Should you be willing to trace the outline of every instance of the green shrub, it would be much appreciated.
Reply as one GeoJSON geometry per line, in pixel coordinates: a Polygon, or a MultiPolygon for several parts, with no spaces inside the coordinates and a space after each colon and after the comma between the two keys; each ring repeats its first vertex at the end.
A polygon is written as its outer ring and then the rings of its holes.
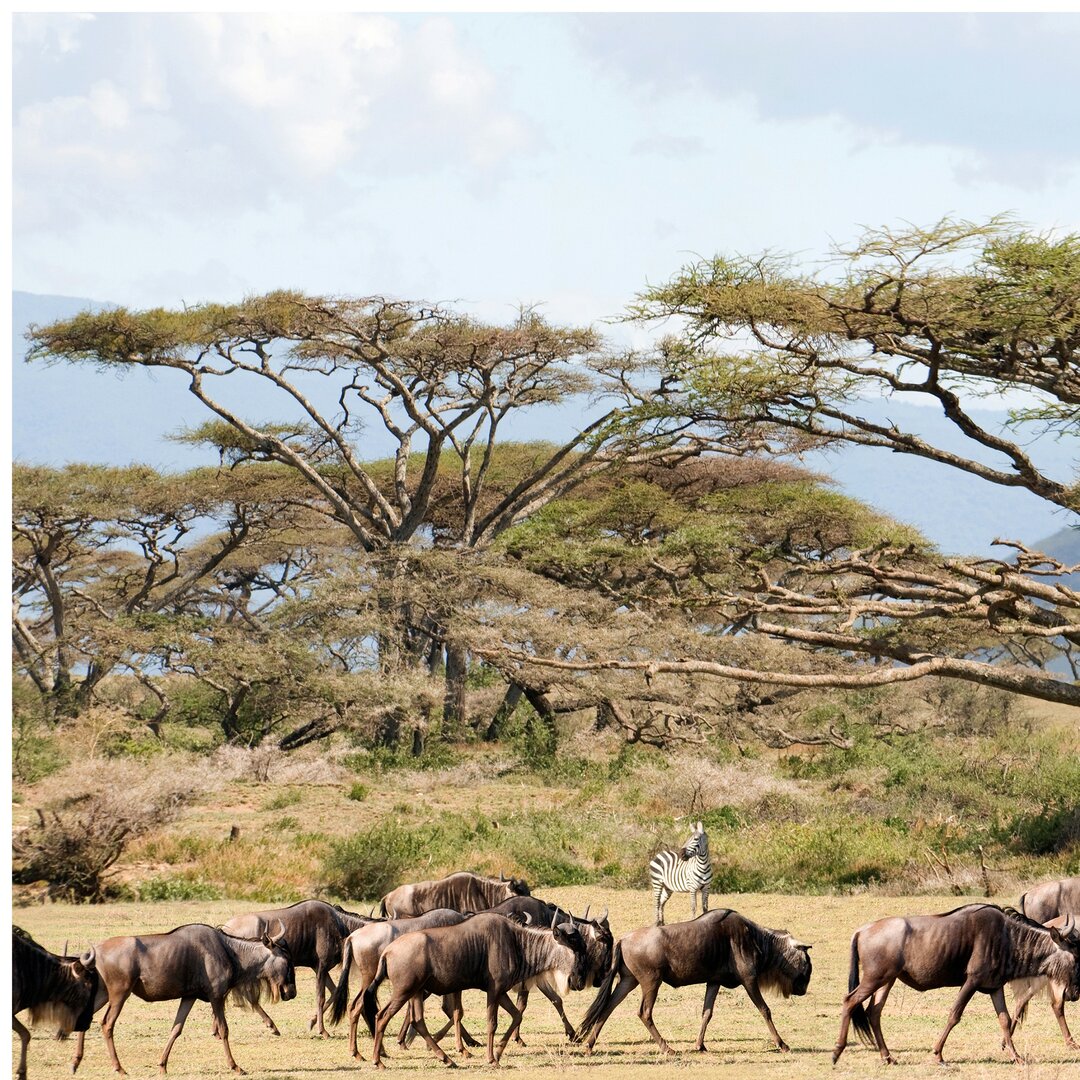
{"type": "Polygon", "coordinates": [[[133,889],[136,899],[142,902],[178,901],[197,900],[205,901],[222,899],[222,891],[212,884],[183,877],[155,877],[146,881],[140,882],[133,889]]]}
{"type": "Polygon", "coordinates": [[[348,799],[356,801],[363,801],[368,796],[369,792],[368,786],[360,782],[355,782],[350,788],[347,794],[348,799]]]}
{"type": "Polygon", "coordinates": [[[320,884],[324,891],[346,900],[370,900],[380,897],[401,883],[405,871],[420,854],[412,833],[393,822],[384,822],[346,839],[333,841],[322,865],[320,884]]]}
{"type": "Polygon", "coordinates": [[[272,811],[284,809],[290,806],[296,805],[303,801],[301,792],[292,788],[287,788],[275,794],[263,804],[262,809],[266,811],[272,811]]]}

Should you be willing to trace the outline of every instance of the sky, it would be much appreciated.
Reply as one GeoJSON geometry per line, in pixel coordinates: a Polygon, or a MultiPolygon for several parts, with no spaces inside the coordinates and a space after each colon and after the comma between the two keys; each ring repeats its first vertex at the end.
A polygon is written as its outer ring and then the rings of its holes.
{"type": "MultiPolygon", "coordinates": [[[[195,14],[17,15],[13,23],[13,289],[140,307],[232,300],[282,287],[335,295],[381,295],[445,302],[487,320],[508,321],[521,304],[535,304],[554,321],[597,325],[617,343],[635,342],[647,332],[613,322],[641,290],[712,253],[793,252],[810,266],[869,226],[932,223],[947,215],[978,221],[1006,211],[1038,230],[1080,230],[1080,15],[739,15],[357,15],[312,12],[291,16],[195,14]]],[[[144,372],[128,380],[19,365],[15,378],[14,453],[30,460],[172,461],[179,451],[159,434],[202,419],[183,394],[144,372]]],[[[1029,542],[1063,525],[1046,507],[1015,506],[999,492],[996,520],[971,525],[967,512],[925,507],[926,528],[953,551],[1024,521],[1029,542]]],[[[904,483],[883,484],[870,465],[848,489],[919,525],[910,495],[929,483],[916,466],[904,483]]]]}
{"type": "Polygon", "coordinates": [[[949,213],[977,220],[1005,210],[1040,228],[1080,226],[1080,15],[544,15],[392,16],[313,13],[293,16],[118,14],[16,15],[13,28],[14,288],[33,292],[72,295],[138,306],[230,299],[278,288],[456,301],[485,318],[507,317],[519,303],[540,303],[553,319],[588,322],[617,314],[647,283],[664,280],[697,254],[783,248],[814,260],[867,225],[932,222],[949,213]]]}

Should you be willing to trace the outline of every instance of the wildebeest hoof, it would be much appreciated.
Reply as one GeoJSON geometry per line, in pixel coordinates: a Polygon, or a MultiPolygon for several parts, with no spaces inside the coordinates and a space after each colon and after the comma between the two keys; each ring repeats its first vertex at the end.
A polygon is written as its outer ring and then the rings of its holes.
{"type": "Polygon", "coordinates": [[[778,1044],[777,1048],[780,1052],[785,1053],[790,1053],[790,1047],[782,1041],[778,1044]]]}
{"type": "Polygon", "coordinates": [[[835,1047],[832,1053],[832,1064],[835,1066],[839,1059],[843,1051],[844,1047],[835,1047]]]}
{"type": "Polygon", "coordinates": [[[703,1053],[707,1052],[707,1048],[704,1043],[700,1043],[694,1047],[696,1052],[703,1053]]]}
{"type": "Polygon", "coordinates": [[[247,1075],[246,1071],[237,1065],[234,1065],[232,1068],[234,1072],[238,1075],[247,1075]]]}

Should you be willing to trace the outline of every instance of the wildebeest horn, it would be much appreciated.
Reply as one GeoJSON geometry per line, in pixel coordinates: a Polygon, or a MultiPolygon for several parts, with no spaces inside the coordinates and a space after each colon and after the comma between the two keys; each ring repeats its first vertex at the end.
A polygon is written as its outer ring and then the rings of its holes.
{"type": "Polygon", "coordinates": [[[553,913],[550,929],[554,930],[557,923],[558,915],[558,910],[556,909],[553,913]]]}
{"type": "Polygon", "coordinates": [[[96,961],[96,950],[91,946],[87,951],[82,954],[79,961],[85,969],[91,969],[95,967],[96,961]]]}
{"type": "Polygon", "coordinates": [[[271,935],[271,940],[276,943],[282,941],[285,936],[285,927],[282,920],[276,919],[275,921],[279,929],[278,929],[277,933],[271,935]]]}
{"type": "Polygon", "coordinates": [[[1073,934],[1075,927],[1075,920],[1071,913],[1065,916],[1065,920],[1061,928],[1061,932],[1063,936],[1070,936],[1073,934]]]}
{"type": "Polygon", "coordinates": [[[69,942],[70,941],[66,939],[64,944],[62,953],[60,954],[62,958],[67,958],[67,951],[69,942]]]}
{"type": "Polygon", "coordinates": [[[524,925],[530,926],[532,922],[532,915],[528,912],[524,912],[522,913],[524,925]]]}
{"type": "Polygon", "coordinates": [[[600,916],[596,921],[600,923],[606,922],[608,917],[608,909],[606,906],[600,916]]]}
{"type": "Polygon", "coordinates": [[[499,880],[501,882],[506,880],[503,872],[500,869],[499,880]]]}
{"type": "Polygon", "coordinates": [[[589,913],[591,905],[587,905],[581,918],[581,921],[588,921],[589,913]]]}

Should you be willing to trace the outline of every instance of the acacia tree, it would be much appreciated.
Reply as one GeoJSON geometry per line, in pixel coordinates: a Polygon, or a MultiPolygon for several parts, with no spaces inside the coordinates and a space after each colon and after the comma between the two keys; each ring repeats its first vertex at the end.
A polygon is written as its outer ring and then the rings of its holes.
{"type": "Polygon", "coordinates": [[[486,325],[438,307],[382,298],[334,299],[282,292],[228,306],[208,305],[179,312],[115,310],[91,314],[31,330],[30,358],[87,362],[106,368],[163,367],[183,371],[189,390],[218,420],[192,437],[211,439],[231,462],[266,461],[289,466],[308,484],[321,511],[348,530],[361,553],[378,556],[378,590],[383,613],[379,660],[389,669],[401,663],[409,635],[426,638],[446,656],[446,723],[452,731],[463,717],[466,654],[463,643],[446,634],[448,611],[430,610],[425,624],[411,623],[400,597],[404,554],[412,544],[430,541],[459,550],[483,550],[506,530],[590,477],[624,463],[671,452],[691,452],[698,444],[685,422],[671,416],[628,421],[629,407],[649,398],[638,386],[642,372],[636,358],[613,356],[592,330],[552,326],[528,309],[507,327],[486,325]],[[545,446],[524,471],[502,486],[492,484],[496,443],[502,428],[524,409],[564,402],[587,393],[602,404],[576,435],[559,445],[545,446]],[[283,415],[274,423],[254,422],[227,403],[226,385],[264,383],[277,390],[283,415]],[[388,468],[373,467],[363,449],[364,423],[376,423],[396,446],[388,468]],[[457,494],[433,534],[433,499],[451,469],[457,494]]]}
{"type": "MultiPolygon", "coordinates": [[[[716,258],[688,266],[667,284],[644,292],[630,314],[639,320],[680,319],[684,331],[662,342],[656,361],[664,368],[666,396],[645,406],[650,414],[689,416],[724,437],[787,449],[793,439],[871,446],[926,458],[1000,486],[1021,487],[1074,515],[1080,507],[1076,477],[1054,477],[1041,470],[1028,448],[1038,434],[1075,438],[1080,411],[1080,236],[1044,237],[996,219],[982,226],[945,221],[927,230],[869,232],[821,273],[804,273],[788,257],[716,258]],[[969,453],[946,448],[888,421],[874,419],[864,399],[881,396],[932,398],[971,448],[969,453]],[[1001,432],[980,423],[968,403],[1006,390],[1023,392],[1025,402],[1001,432]]],[[[623,657],[535,658],[530,663],[568,670],[620,669],[708,674],[752,682],[856,687],[888,684],[934,674],[957,677],[1053,701],[1080,704],[1080,686],[1047,673],[1043,661],[1056,652],[1074,661],[1080,641],[1080,597],[1065,575],[1078,570],[1005,537],[996,541],[1012,554],[994,558],[943,558],[904,542],[836,543],[823,535],[819,543],[790,549],[749,587],[720,591],[733,627],[770,636],[830,660],[826,672],[763,670],[671,656],[640,660],[623,657]]]]}
{"type": "Polygon", "coordinates": [[[19,671],[30,679],[52,712],[74,713],[88,704],[101,680],[117,668],[130,672],[160,698],[158,686],[146,677],[145,655],[154,635],[146,633],[150,622],[185,614],[258,626],[259,609],[311,578],[319,539],[307,528],[313,517],[297,497],[297,485],[278,472],[203,470],[168,476],[144,466],[120,468],[74,464],[60,469],[16,464],[13,475],[13,644],[19,671]]]}

